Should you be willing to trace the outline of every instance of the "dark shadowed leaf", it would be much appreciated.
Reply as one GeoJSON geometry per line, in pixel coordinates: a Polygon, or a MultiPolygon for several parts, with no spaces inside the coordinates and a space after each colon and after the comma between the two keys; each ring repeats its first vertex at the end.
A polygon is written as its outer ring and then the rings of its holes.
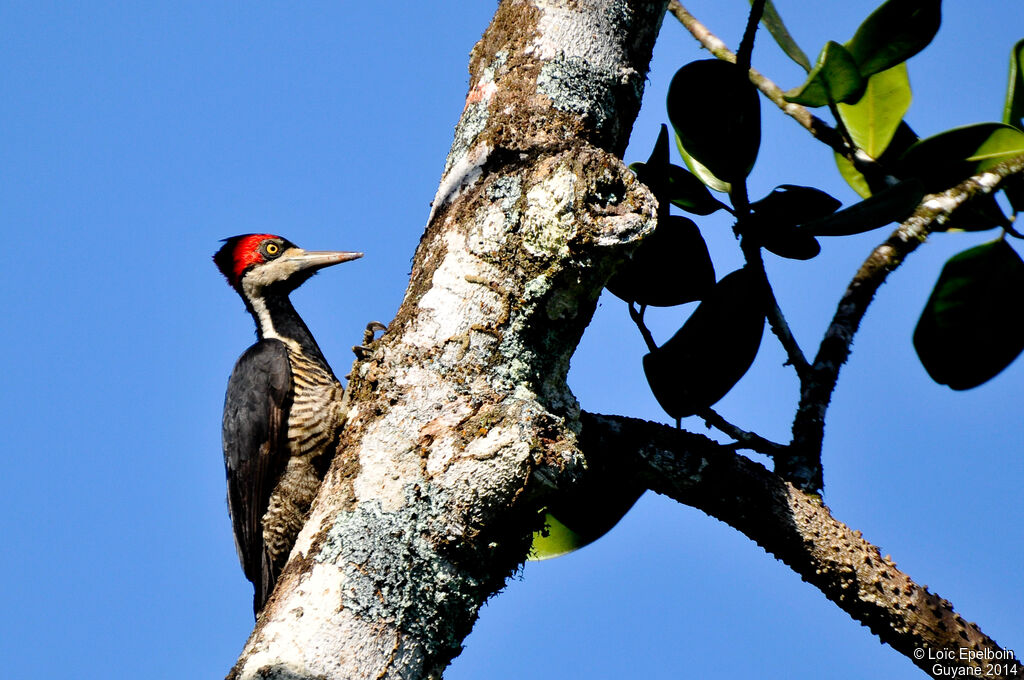
{"type": "Polygon", "coordinates": [[[751,204],[752,215],[737,226],[738,231],[746,237],[752,238],[760,245],[774,254],[791,259],[805,260],[813,258],[820,253],[820,246],[813,234],[797,228],[797,224],[822,218],[835,212],[842,203],[819,189],[794,185],[781,185],[766,197],[751,204]]]}
{"type": "Polygon", "coordinates": [[[795,227],[769,231],[761,236],[761,245],[766,249],[776,255],[790,259],[801,260],[808,260],[817,256],[821,250],[820,244],[814,236],[795,227]]]}
{"type": "Polygon", "coordinates": [[[815,236],[842,236],[862,233],[895,222],[900,222],[914,212],[925,194],[923,184],[920,180],[910,179],[889,187],[858,203],[824,218],[803,224],[799,229],[815,236]]]}
{"type": "Polygon", "coordinates": [[[663,124],[651,155],[646,163],[634,163],[629,166],[640,180],[650,187],[659,202],[659,215],[667,216],[669,204],[673,204],[695,214],[706,215],[725,207],[722,203],[713,198],[706,185],[693,174],[682,168],[670,163],[669,156],[668,128],[663,124]]]}
{"type": "Polygon", "coordinates": [[[714,198],[705,184],[693,174],[685,169],[675,165],[670,165],[668,171],[668,180],[667,197],[672,204],[694,214],[701,215],[708,215],[718,210],[726,207],[723,203],[714,198]]]}
{"type": "Polygon", "coordinates": [[[822,190],[804,186],[784,184],[777,187],[767,196],[751,204],[751,209],[760,218],[793,225],[824,217],[833,213],[841,206],[841,202],[822,190]]]}
{"type": "Polygon", "coordinates": [[[645,356],[643,360],[645,374],[654,395],[664,410],[674,418],[686,417],[717,402],[739,381],[753,362],[762,338],[766,309],[766,297],[762,282],[755,273],[743,268],[724,277],[712,290],[679,331],[661,347],[645,356]]]}
{"type": "MultiPolygon", "coordinates": [[[[806,71],[810,71],[812,67],[807,56],[794,40],[784,24],[774,5],[770,0],[766,0],[761,21],[775,41],[789,57],[806,71]]],[[[749,1],[753,4],[753,0],[749,1]]]]}
{"type": "Polygon", "coordinates": [[[659,219],[669,216],[669,202],[666,198],[666,191],[669,185],[669,172],[670,162],[667,125],[662,124],[659,134],[651,154],[646,163],[635,163],[630,165],[630,169],[636,174],[638,179],[649,187],[659,203],[658,209],[659,219]]]}
{"type": "Polygon", "coordinates": [[[878,73],[870,77],[863,95],[856,103],[838,104],[839,114],[857,147],[864,150],[871,158],[878,158],[885,151],[910,105],[912,97],[906,64],[899,64],[892,68],[878,73]]]}
{"type": "Polygon", "coordinates": [[[846,45],[864,77],[883,71],[905,61],[919,52],[931,42],[937,32],[941,22],[941,0],[888,0],[872,13],[860,26],[853,37],[846,45]]]}
{"type": "Polygon", "coordinates": [[[647,163],[634,163],[629,166],[639,179],[650,187],[659,201],[659,208],[670,203],[696,215],[708,215],[727,206],[714,198],[704,183],[694,175],[685,169],[673,164],[668,165],[665,176],[655,179],[647,163]]]}
{"type": "MultiPolygon", "coordinates": [[[[667,104],[669,118],[686,153],[722,182],[731,183],[746,177],[756,160],[760,143],[760,104],[757,92],[744,71],[734,64],[715,59],[692,62],[683,66],[674,76],[669,89],[667,104]]],[[[703,180],[699,171],[691,165],[691,169],[703,180]]]]}
{"type": "Polygon", "coordinates": [[[661,170],[667,167],[670,163],[669,141],[667,125],[661,124],[659,132],[655,145],[647,162],[647,166],[655,170],[661,170]]]}
{"type": "Polygon", "coordinates": [[[955,390],[969,389],[987,381],[1007,367],[1024,348],[1024,262],[1003,239],[966,250],[951,258],[944,267],[914,331],[914,346],[922,363],[932,379],[955,390]]]}
{"type": "Polygon", "coordinates": [[[866,81],[861,75],[853,58],[842,45],[831,40],[823,48],[813,69],[801,86],[787,92],[784,96],[787,101],[810,107],[826,106],[831,102],[857,101],[863,93],[866,81]]]}
{"type": "Polygon", "coordinates": [[[922,179],[928,192],[942,191],[953,186],[974,174],[981,172],[1002,162],[1024,154],[1024,132],[1014,127],[1000,123],[981,123],[952,129],[917,142],[900,157],[896,170],[901,177],[915,176],[922,179]]]}
{"type": "Polygon", "coordinates": [[[720,192],[728,194],[731,190],[731,183],[723,180],[714,175],[710,170],[690,155],[682,145],[680,138],[677,133],[676,140],[677,149],[690,171],[704,184],[711,189],[720,192]]]}
{"type": "Polygon", "coordinates": [[[692,221],[682,216],[659,217],[659,223],[654,232],[638,247],[631,260],[625,262],[607,284],[608,290],[621,299],[651,306],[672,306],[700,299],[715,285],[715,276],[712,262],[700,231],[692,221]]]}
{"type": "Polygon", "coordinates": [[[1003,190],[1011,205],[1014,211],[1018,213],[1024,211],[1024,176],[1020,175],[1016,175],[1005,179],[1003,186],[1003,190]]]}

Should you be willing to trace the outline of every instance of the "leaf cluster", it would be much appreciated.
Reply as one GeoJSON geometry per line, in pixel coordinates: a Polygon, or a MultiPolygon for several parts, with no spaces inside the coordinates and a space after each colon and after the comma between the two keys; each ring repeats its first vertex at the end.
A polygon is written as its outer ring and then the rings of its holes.
{"type": "MultiPolygon", "coordinates": [[[[929,45],[941,23],[941,0],[889,0],[878,7],[846,42],[828,41],[813,66],[792,37],[771,1],[761,19],[784,51],[808,72],[805,82],[785,95],[788,101],[814,107],[829,106],[847,147],[835,157],[840,174],[864,199],[841,210],[839,201],[818,188],[783,184],[758,200],[747,199],[746,179],[756,162],[761,140],[760,100],[745,71],[729,60],[698,60],[681,66],[671,81],[666,110],[685,169],[670,162],[668,130],[664,124],[648,161],[630,167],[650,187],[660,204],[658,227],[607,285],[611,292],[626,301],[650,349],[642,362],[650,388],[667,414],[677,419],[706,411],[740,380],[756,357],[767,316],[783,322],[761,260],[762,251],[793,260],[809,260],[821,252],[820,238],[848,237],[909,218],[927,195],[946,191],[967,178],[1024,153],[1024,40],[1013,47],[1004,121],[969,125],[919,139],[904,118],[913,100],[906,61],[929,45]],[[697,219],[721,209],[729,211],[748,265],[717,280],[697,219]],[[642,322],[646,306],[671,306],[693,301],[701,302],[675,335],[659,347],[642,322]],[[670,214],[670,205],[691,214],[687,217],[670,214]],[[714,197],[713,191],[727,195],[730,205],[714,197]]],[[[967,204],[945,227],[953,232],[1003,228],[1003,235],[994,242],[965,251],[947,263],[919,321],[913,343],[929,376],[957,390],[979,385],[1000,372],[1024,349],[1024,333],[1019,322],[1024,301],[1024,265],[1004,237],[1017,235],[999,203],[989,194],[967,204]]],[[[1002,187],[1013,213],[1024,207],[1024,183],[1018,180],[1002,187]]]]}

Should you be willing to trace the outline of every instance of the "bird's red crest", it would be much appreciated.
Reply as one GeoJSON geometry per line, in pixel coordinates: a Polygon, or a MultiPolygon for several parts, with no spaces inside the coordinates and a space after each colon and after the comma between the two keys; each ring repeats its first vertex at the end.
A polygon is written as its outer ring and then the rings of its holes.
{"type": "Polygon", "coordinates": [[[216,264],[232,286],[238,285],[242,275],[249,266],[262,263],[265,259],[259,250],[259,245],[266,239],[281,239],[276,234],[246,234],[225,239],[225,244],[213,257],[216,264]]]}

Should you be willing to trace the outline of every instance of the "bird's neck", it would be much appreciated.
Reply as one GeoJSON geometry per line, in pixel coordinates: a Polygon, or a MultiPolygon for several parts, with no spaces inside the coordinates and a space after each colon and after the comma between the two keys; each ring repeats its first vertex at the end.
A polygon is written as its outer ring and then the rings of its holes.
{"type": "Polygon", "coordinates": [[[303,354],[320,363],[330,372],[330,367],[310,331],[292,305],[287,292],[275,291],[271,289],[266,289],[257,295],[245,295],[246,306],[253,318],[257,328],[257,334],[260,339],[277,339],[300,350],[303,354]]]}

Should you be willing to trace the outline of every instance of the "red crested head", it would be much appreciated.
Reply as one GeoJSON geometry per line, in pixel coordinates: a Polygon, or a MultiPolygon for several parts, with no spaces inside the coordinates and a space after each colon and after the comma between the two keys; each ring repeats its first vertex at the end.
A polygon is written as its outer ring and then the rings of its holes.
{"type": "Polygon", "coordinates": [[[238,287],[244,274],[250,267],[267,262],[266,242],[276,243],[281,251],[295,245],[275,234],[245,234],[224,239],[224,244],[213,257],[215,264],[233,287],[238,287]]]}
{"type": "Polygon", "coordinates": [[[239,235],[224,240],[224,246],[212,257],[215,263],[233,288],[246,299],[264,294],[264,290],[272,289],[275,294],[289,293],[311,277],[320,269],[363,257],[362,253],[346,251],[305,251],[283,237],[265,233],[239,235]],[[250,283],[244,286],[243,281],[250,283]]]}

